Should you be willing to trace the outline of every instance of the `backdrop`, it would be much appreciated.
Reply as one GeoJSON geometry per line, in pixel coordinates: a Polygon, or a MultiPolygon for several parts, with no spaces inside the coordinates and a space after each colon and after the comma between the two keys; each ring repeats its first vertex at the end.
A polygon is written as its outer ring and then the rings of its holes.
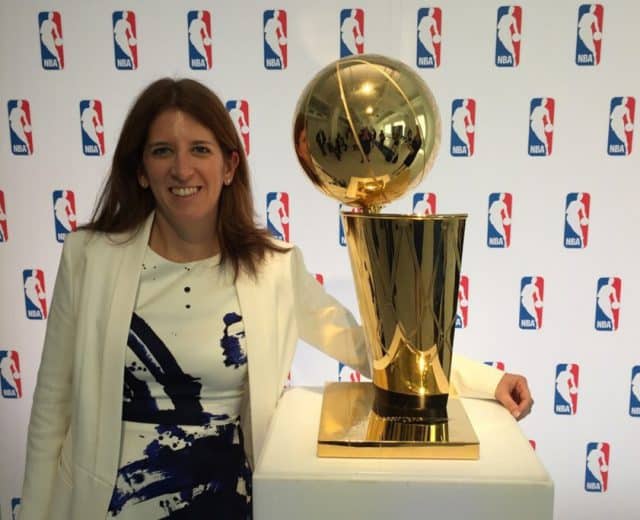
{"type": "MultiPolygon", "coordinates": [[[[158,76],[194,77],[215,90],[226,103],[243,137],[252,171],[258,218],[276,234],[302,247],[310,271],[321,274],[327,289],[357,312],[348,256],[340,235],[338,204],[319,193],[300,171],[291,142],[293,109],[299,94],[316,71],[343,55],[365,52],[385,54],[410,64],[435,92],[443,124],[442,144],[434,168],[417,189],[386,209],[395,212],[468,212],[455,351],[527,376],[537,404],[521,426],[556,483],[556,518],[629,518],[638,513],[634,496],[640,485],[640,361],[637,318],[640,311],[640,282],[637,262],[638,154],[634,147],[636,102],[640,87],[636,37],[640,3],[630,0],[585,5],[571,0],[524,0],[517,6],[492,1],[423,3],[414,1],[300,2],[282,0],[277,6],[260,1],[186,3],[177,1],[83,2],[73,0],[27,1],[7,0],[0,3],[0,99],[5,120],[0,136],[0,512],[8,519],[19,506],[27,425],[61,244],[69,230],[88,219],[107,171],[122,121],[136,93],[158,76]]],[[[291,385],[319,385],[328,380],[360,377],[302,344],[291,372],[291,385]]],[[[391,128],[382,128],[386,138],[391,142],[391,128]]]]}

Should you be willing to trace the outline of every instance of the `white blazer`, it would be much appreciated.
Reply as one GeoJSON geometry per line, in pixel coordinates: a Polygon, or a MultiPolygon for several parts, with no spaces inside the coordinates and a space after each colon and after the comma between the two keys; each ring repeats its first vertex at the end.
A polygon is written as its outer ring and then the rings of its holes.
{"type": "MultiPolygon", "coordinates": [[[[29,425],[26,465],[20,516],[20,520],[81,520],[105,518],[117,475],[121,438],[125,347],[139,282],[141,267],[153,219],[153,213],[135,234],[109,238],[105,234],[82,231],[67,235],[58,270],[29,425]]],[[[288,252],[270,254],[256,279],[241,271],[235,284],[245,328],[248,363],[248,386],[242,412],[245,446],[251,460],[258,460],[269,423],[283,389],[299,338],[318,347],[327,354],[368,375],[369,365],[361,329],[350,313],[324,290],[306,270],[299,250],[292,246],[288,252]]],[[[502,372],[455,355],[451,381],[459,394],[469,397],[492,398],[502,372]]]]}

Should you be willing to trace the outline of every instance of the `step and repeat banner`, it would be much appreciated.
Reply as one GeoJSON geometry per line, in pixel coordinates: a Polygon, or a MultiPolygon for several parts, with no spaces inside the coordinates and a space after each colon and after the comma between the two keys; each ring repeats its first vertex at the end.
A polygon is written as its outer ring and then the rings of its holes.
{"type": "MultiPolygon", "coordinates": [[[[363,53],[384,54],[410,64],[433,90],[442,117],[442,143],[433,169],[417,189],[384,210],[399,213],[468,213],[454,350],[504,370],[526,374],[536,400],[532,413],[520,426],[555,481],[555,518],[633,518],[637,513],[635,495],[640,485],[640,358],[638,318],[640,310],[637,225],[640,215],[636,122],[640,85],[637,36],[640,3],[632,0],[585,4],[567,0],[528,0],[512,5],[488,0],[423,3],[414,1],[306,2],[189,2],[144,0],[96,3],[65,0],[0,3],[0,110],[5,122],[0,135],[0,515],[12,519],[19,509],[28,419],[59,256],[66,235],[88,219],[104,180],[123,119],[138,91],[161,76],[198,78],[223,99],[242,137],[252,171],[258,219],[276,236],[301,246],[308,266],[328,290],[358,313],[337,203],[318,192],[300,171],[292,144],[292,114],[300,92],[317,71],[339,57],[363,53]]],[[[301,344],[290,375],[290,385],[320,385],[329,380],[360,380],[360,375],[301,344]]],[[[389,147],[401,147],[411,140],[410,129],[390,122],[375,133],[389,147]]],[[[341,156],[347,144],[338,135],[317,136],[326,152],[341,156]]]]}

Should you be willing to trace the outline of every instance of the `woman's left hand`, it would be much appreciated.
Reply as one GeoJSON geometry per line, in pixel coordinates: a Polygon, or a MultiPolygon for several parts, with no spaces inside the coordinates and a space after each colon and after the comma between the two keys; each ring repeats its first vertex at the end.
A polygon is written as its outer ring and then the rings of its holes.
{"type": "Polygon", "coordinates": [[[518,420],[520,420],[530,413],[533,404],[533,400],[525,377],[518,374],[505,373],[495,389],[495,398],[518,420]]]}

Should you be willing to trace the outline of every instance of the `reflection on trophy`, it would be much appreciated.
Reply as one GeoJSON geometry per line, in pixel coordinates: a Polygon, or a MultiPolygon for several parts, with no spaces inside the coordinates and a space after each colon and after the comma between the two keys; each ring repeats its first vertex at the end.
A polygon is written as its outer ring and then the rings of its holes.
{"type": "Polygon", "coordinates": [[[318,446],[318,456],[361,457],[478,458],[478,440],[459,401],[448,394],[463,239],[466,215],[438,215],[426,216],[381,214],[379,209],[416,186],[433,164],[440,139],[440,122],[435,100],[425,83],[407,65],[379,55],[359,55],[336,61],[319,72],[308,85],[298,101],[294,124],[294,138],[297,156],[307,176],[323,193],[362,211],[342,213],[361,316],[372,365],[372,383],[331,383],[325,388],[318,446]]]}

